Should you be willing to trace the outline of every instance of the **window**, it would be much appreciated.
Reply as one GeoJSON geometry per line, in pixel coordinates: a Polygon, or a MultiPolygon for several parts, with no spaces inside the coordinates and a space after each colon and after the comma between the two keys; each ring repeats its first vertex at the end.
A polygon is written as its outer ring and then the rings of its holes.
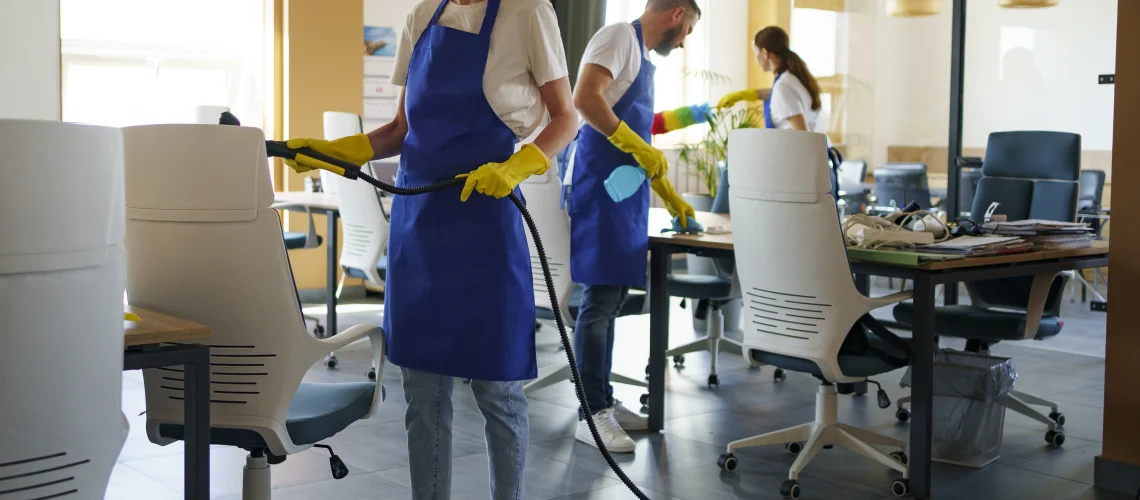
{"type": "Polygon", "coordinates": [[[271,122],[265,120],[267,87],[265,83],[272,59],[268,52],[265,5],[263,0],[198,0],[191,2],[172,0],[61,0],[61,41],[63,89],[63,120],[113,126],[193,122],[196,108],[201,105],[227,106],[247,125],[259,127],[271,122]]]}
{"type": "Polygon", "coordinates": [[[806,8],[793,8],[791,19],[791,49],[800,55],[821,85],[821,112],[829,137],[836,143],[841,143],[842,109],[838,109],[842,100],[843,77],[838,74],[838,13],[834,11],[806,8]]]}
{"type": "MultiPolygon", "coordinates": [[[[698,22],[693,31],[686,39],[685,48],[676,50],[667,57],[662,57],[654,52],[650,52],[650,59],[657,69],[655,77],[655,111],[669,110],[696,103],[708,102],[710,83],[699,75],[708,70],[708,49],[707,22],[698,22]]],[[[645,0],[607,0],[606,24],[635,21],[645,10],[645,0]]],[[[707,125],[691,127],[682,131],[655,137],[654,144],[658,147],[675,147],[683,143],[699,141],[707,131],[707,125]]],[[[696,0],[707,19],[709,0],[696,0]]]]}

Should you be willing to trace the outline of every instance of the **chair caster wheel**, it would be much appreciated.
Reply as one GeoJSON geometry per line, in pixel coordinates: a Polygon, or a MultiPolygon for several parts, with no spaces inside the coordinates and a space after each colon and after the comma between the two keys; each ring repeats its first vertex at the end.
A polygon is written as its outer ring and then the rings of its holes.
{"type": "Polygon", "coordinates": [[[787,480],[782,483],[780,489],[781,494],[786,498],[794,500],[800,498],[802,491],[800,484],[794,480],[787,480]]]}
{"type": "Polygon", "coordinates": [[[535,330],[536,332],[541,331],[543,326],[542,323],[538,322],[536,322],[535,325],[535,330]]]}
{"type": "Polygon", "coordinates": [[[905,478],[897,479],[891,483],[891,487],[892,493],[897,497],[904,497],[909,495],[909,479],[905,478]]]}
{"type": "Polygon", "coordinates": [[[786,380],[786,373],[782,368],[777,368],[773,374],[773,380],[776,382],[782,382],[786,380]]]}
{"type": "Polygon", "coordinates": [[[824,445],[822,449],[829,450],[834,448],[834,445],[824,445]]]}
{"type": "Polygon", "coordinates": [[[738,464],[737,458],[732,454],[722,454],[718,459],[717,463],[720,468],[724,471],[730,472],[735,470],[738,464]]]}
{"type": "Polygon", "coordinates": [[[323,326],[317,325],[314,329],[313,331],[314,335],[318,338],[324,338],[325,330],[323,326]]]}
{"type": "Polygon", "coordinates": [[[719,388],[719,377],[715,374],[711,374],[708,378],[708,386],[710,389],[719,388]]]}
{"type": "Polygon", "coordinates": [[[646,365],[645,372],[645,376],[646,380],[648,380],[651,372],[650,367],[649,365],[646,365]]]}
{"type": "Polygon", "coordinates": [[[1052,412],[1047,416],[1056,423],[1058,427],[1064,427],[1066,419],[1063,413],[1056,412],[1052,412]]]}
{"type": "Polygon", "coordinates": [[[648,406],[649,402],[649,395],[650,394],[646,393],[641,395],[639,399],[640,403],[644,406],[648,406]]]}
{"type": "Polygon", "coordinates": [[[804,446],[804,442],[792,442],[785,445],[787,451],[793,454],[799,454],[803,450],[804,446]]]}
{"type": "Polygon", "coordinates": [[[1051,430],[1046,433],[1045,438],[1046,442],[1054,446],[1059,447],[1063,445],[1065,441],[1065,436],[1063,432],[1055,431],[1051,430]]]}
{"type": "Polygon", "coordinates": [[[897,461],[903,465],[908,465],[909,461],[908,457],[906,453],[902,451],[896,451],[889,454],[889,456],[897,461]]]}
{"type": "Polygon", "coordinates": [[[897,420],[901,423],[905,423],[909,421],[911,415],[909,410],[901,408],[899,408],[896,412],[895,416],[897,420]]]}
{"type": "Polygon", "coordinates": [[[338,364],[338,360],[334,357],[329,357],[331,358],[326,359],[325,363],[328,368],[333,369],[337,368],[338,364]]]}
{"type": "Polygon", "coordinates": [[[680,368],[684,366],[685,360],[685,359],[684,355],[673,356],[673,361],[674,365],[676,368],[680,368]]]}
{"type": "Polygon", "coordinates": [[[376,380],[377,376],[376,369],[372,369],[368,372],[367,376],[369,380],[374,381],[376,380]]]}

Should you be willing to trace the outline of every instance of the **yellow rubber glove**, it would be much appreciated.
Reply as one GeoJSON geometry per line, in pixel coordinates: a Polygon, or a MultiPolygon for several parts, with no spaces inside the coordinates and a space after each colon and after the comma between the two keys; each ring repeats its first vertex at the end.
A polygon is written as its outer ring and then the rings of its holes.
{"type": "Polygon", "coordinates": [[[648,144],[623,121],[615,132],[608,140],[623,152],[632,154],[641,167],[646,170],[650,179],[654,179],[664,176],[668,169],[668,161],[662,152],[648,144]]]}
{"type": "MultiPolygon", "coordinates": [[[[326,155],[343,160],[358,166],[367,163],[375,156],[369,138],[363,134],[358,134],[331,141],[312,139],[298,138],[287,141],[287,146],[292,149],[309,148],[326,155]]],[[[338,175],[344,175],[344,169],[309,157],[299,153],[294,160],[284,160],[285,164],[299,173],[305,173],[315,169],[327,170],[338,175]]]]}
{"type": "Polygon", "coordinates": [[[748,89],[731,93],[724,96],[719,102],[717,108],[729,108],[742,101],[745,102],[751,102],[760,100],[759,93],[753,89],[748,89]]]}
{"type": "Polygon", "coordinates": [[[544,173],[551,166],[551,161],[540,148],[531,143],[524,146],[504,163],[488,163],[467,174],[463,174],[457,177],[467,179],[461,194],[461,201],[466,202],[474,191],[497,198],[502,198],[511,194],[518,184],[532,175],[544,173]]]}
{"type": "Polygon", "coordinates": [[[124,313],[124,320],[127,321],[139,322],[141,319],[137,314],[127,312],[129,313],[124,313]]]}
{"type": "Polygon", "coordinates": [[[691,205],[683,200],[675,191],[671,183],[665,178],[660,178],[652,181],[651,184],[652,189],[661,197],[665,204],[667,209],[672,216],[679,217],[679,222],[683,228],[687,228],[687,217],[695,217],[695,212],[691,205]]]}

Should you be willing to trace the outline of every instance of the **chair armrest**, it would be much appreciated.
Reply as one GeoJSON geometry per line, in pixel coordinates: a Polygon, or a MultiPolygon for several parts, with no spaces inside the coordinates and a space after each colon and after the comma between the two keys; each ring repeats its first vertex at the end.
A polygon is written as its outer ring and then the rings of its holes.
{"type": "Polygon", "coordinates": [[[867,303],[872,306],[870,310],[876,309],[899,303],[913,298],[913,290],[905,290],[886,296],[873,298],[871,297],[866,297],[867,303]]]}
{"type": "MultiPolygon", "coordinates": [[[[1026,313],[1025,326],[1023,334],[1023,340],[1031,340],[1036,336],[1048,297],[1054,279],[1059,275],[1067,281],[1068,276],[1063,273],[1045,273],[1035,275],[1032,282],[1029,299],[1026,309],[1026,313]]],[[[1062,283],[1062,290],[1063,290],[1065,283],[1062,283]]],[[[1058,301],[1061,300],[1059,296],[1058,301]]]]}
{"type": "Polygon", "coordinates": [[[385,349],[384,330],[380,327],[373,325],[355,325],[330,338],[316,340],[330,352],[334,351],[367,336],[372,347],[376,371],[375,390],[371,406],[368,412],[362,419],[370,418],[384,397],[382,378],[385,361],[385,349]]]}

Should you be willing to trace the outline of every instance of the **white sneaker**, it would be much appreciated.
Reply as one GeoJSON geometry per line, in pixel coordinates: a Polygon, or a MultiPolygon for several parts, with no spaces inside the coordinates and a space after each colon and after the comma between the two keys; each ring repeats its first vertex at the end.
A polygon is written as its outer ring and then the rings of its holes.
{"type": "MultiPolygon", "coordinates": [[[[593,418],[602,442],[609,451],[616,453],[633,453],[635,446],[634,441],[624,432],[615,417],[613,408],[597,412],[593,418]]],[[[582,420],[578,422],[575,436],[578,441],[597,447],[586,420],[582,420]]]]}
{"type": "Polygon", "coordinates": [[[615,418],[623,430],[628,431],[641,431],[648,430],[648,418],[625,407],[621,401],[615,401],[615,406],[612,408],[615,414],[615,418]]]}

